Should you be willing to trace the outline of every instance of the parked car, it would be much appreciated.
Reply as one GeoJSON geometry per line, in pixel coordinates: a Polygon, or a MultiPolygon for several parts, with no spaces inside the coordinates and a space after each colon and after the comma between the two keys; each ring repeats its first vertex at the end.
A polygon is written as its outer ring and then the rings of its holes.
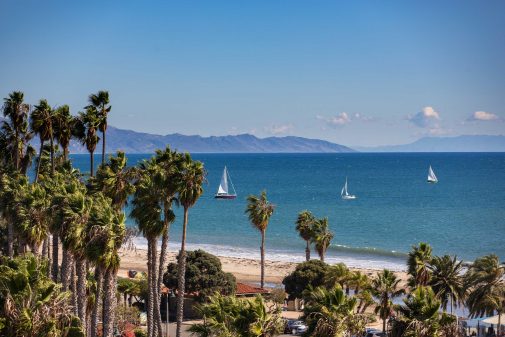
{"type": "Polygon", "coordinates": [[[291,333],[294,335],[300,335],[306,332],[308,328],[303,321],[295,321],[291,326],[291,333]]]}
{"type": "Polygon", "coordinates": [[[387,337],[387,335],[380,330],[373,328],[366,328],[366,330],[363,336],[366,337],[387,337]]]}

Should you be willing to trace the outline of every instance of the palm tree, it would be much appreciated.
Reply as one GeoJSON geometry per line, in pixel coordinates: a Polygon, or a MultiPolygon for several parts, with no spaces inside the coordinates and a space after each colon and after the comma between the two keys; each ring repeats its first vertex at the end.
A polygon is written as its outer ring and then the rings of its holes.
{"type": "Polygon", "coordinates": [[[351,274],[349,278],[349,282],[350,286],[354,289],[356,295],[360,293],[360,291],[369,289],[371,284],[370,278],[365,274],[360,271],[354,271],[356,272],[351,272],[351,274]]]}
{"type": "Polygon", "coordinates": [[[19,173],[15,172],[11,174],[5,174],[1,176],[2,179],[0,185],[0,210],[3,216],[7,221],[8,226],[7,241],[7,253],[9,257],[14,257],[14,243],[16,235],[15,229],[16,215],[16,200],[19,200],[18,194],[22,191],[23,187],[27,185],[28,181],[27,177],[19,173]]]}
{"type": "Polygon", "coordinates": [[[31,134],[28,131],[27,117],[31,107],[26,103],[24,103],[24,94],[18,91],[14,91],[6,98],[4,98],[3,115],[8,119],[3,121],[2,132],[7,140],[14,168],[19,171],[22,169],[22,162],[24,155],[24,147],[31,138],[31,134]]]}
{"type": "MultiPolygon", "coordinates": [[[[97,266],[96,270],[103,274],[103,337],[112,337],[113,333],[113,324],[115,315],[116,297],[116,289],[117,273],[120,261],[118,251],[122,244],[126,231],[124,222],[125,218],[124,214],[116,209],[112,205],[112,200],[106,197],[101,193],[96,193],[93,197],[93,201],[87,226],[86,253],[87,258],[97,266]]],[[[101,299],[99,286],[97,283],[96,299],[94,315],[101,299]]],[[[92,328],[96,327],[96,323],[92,322],[92,328]]]]}
{"type": "Polygon", "coordinates": [[[404,305],[398,306],[398,311],[401,315],[401,321],[404,322],[405,330],[404,336],[429,337],[439,337],[438,331],[440,327],[439,311],[440,307],[440,302],[436,297],[434,292],[430,287],[418,286],[404,301],[404,305]]]}
{"type": "Polygon", "coordinates": [[[107,120],[108,113],[110,112],[111,108],[109,104],[109,95],[108,91],[100,91],[96,94],[91,94],[89,97],[90,106],[97,111],[99,121],[98,128],[102,134],[102,164],[105,163],[106,143],[107,120]]]}
{"type": "Polygon", "coordinates": [[[55,138],[62,148],[63,150],[63,156],[65,163],[68,159],[69,147],[72,136],[76,136],[75,124],[77,119],[70,114],[70,110],[68,105],[64,105],[55,109],[54,116],[54,134],[55,138]]]}
{"type": "Polygon", "coordinates": [[[326,285],[331,288],[337,285],[344,289],[350,280],[352,274],[348,267],[342,262],[330,266],[326,275],[325,280],[326,285]]]}
{"type": "Polygon", "coordinates": [[[444,312],[446,311],[449,299],[451,303],[451,313],[452,315],[454,306],[465,300],[466,290],[464,282],[462,261],[457,262],[456,255],[452,258],[447,255],[440,257],[434,257],[429,268],[431,272],[431,277],[429,285],[430,285],[438,298],[440,299],[444,312]]]}
{"type": "Polygon", "coordinates": [[[411,252],[409,252],[408,257],[407,264],[408,268],[408,272],[411,276],[409,281],[409,285],[413,288],[417,286],[427,286],[430,280],[430,271],[429,266],[431,262],[432,258],[432,249],[430,245],[426,243],[422,242],[417,246],[413,246],[411,252]]]}
{"type": "Polygon", "coordinates": [[[314,228],[314,236],[315,248],[320,258],[320,260],[324,262],[325,254],[327,249],[330,245],[331,242],[335,235],[328,229],[328,218],[322,218],[317,220],[316,220],[314,228]]]}
{"type": "Polygon", "coordinates": [[[496,311],[499,315],[498,330],[501,330],[501,314],[505,312],[505,265],[500,263],[497,255],[489,255],[476,259],[469,269],[466,276],[466,285],[470,287],[470,291],[467,300],[467,306],[472,317],[481,317],[485,315],[493,315],[496,311]]]}
{"type": "Polygon", "coordinates": [[[203,192],[203,184],[205,181],[205,170],[202,163],[198,161],[193,161],[190,156],[186,154],[181,164],[177,182],[178,199],[184,210],[183,231],[182,230],[181,248],[179,253],[178,270],[179,274],[177,300],[177,325],[176,336],[180,337],[182,324],[185,286],[186,258],[185,250],[187,226],[188,224],[188,214],[189,210],[197,201],[203,192]]]}
{"type": "Polygon", "coordinates": [[[249,195],[247,199],[248,203],[245,213],[248,214],[249,219],[254,228],[258,229],[261,233],[261,280],[260,284],[262,289],[264,287],[264,283],[265,255],[265,241],[266,231],[270,218],[274,212],[275,206],[268,201],[266,191],[262,191],[260,196],[249,195]]]}
{"type": "Polygon", "coordinates": [[[148,259],[147,263],[148,269],[148,283],[147,318],[148,336],[153,336],[153,331],[154,305],[156,294],[154,276],[157,271],[156,267],[157,257],[157,239],[162,234],[163,228],[163,224],[160,217],[161,209],[156,191],[156,185],[151,174],[144,167],[139,172],[139,176],[135,186],[136,186],[134,197],[132,201],[132,207],[131,216],[136,222],[140,231],[147,240],[148,246],[148,259]]]}
{"type": "Polygon", "coordinates": [[[42,243],[48,234],[49,221],[50,217],[50,204],[45,191],[43,187],[36,183],[23,186],[20,186],[19,192],[15,201],[16,225],[25,243],[29,245],[33,254],[37,256],[40,256],[39,248],[42,243]]]}
{"type": "Polygon", "coordinates": [[[398,288],[401,280],[397,278],[394,273],[386,269],[385,268],[382,272],[378,272],[376,277],[372,281],[372,294],[379,300],[375,309],[375,313],[378,314],[383,321],[383,332],[386,332],[386,321],[391,315],[393,308],[393,304],[392,299],[401,295],[404,294],[404,290],[398,288]]]}
{"type": "Polygon", "coordinates": [[[50,147],[51,169],[52,174],[54,174],[54,151],[53,138],[54,129],[53,125],[54,121],[54,112],[53,110],[45,99],[41,99],[38,105],[36,105],[30,116],[30,120],[31,128],[34,133],[39,135],[40,142],[40,146],[39,157],[36,171],[35,182],[39,181],[38,180],[42,155],[43,151],[44,143],[46,140],[50,140],[50,147]]]}
{"type": "Polygon", "coordinates": [[[94,175],[94,152],[99,141],[99,137],[97,135],[97,131],[99,126],[100,120],[94,107],[88,106],[85,113],[81,112],[79,115],[79,120],[76,129],[84,129],[84,133],[80,130],[79,130],[78,135],[79,133],[81,143],[86,146],[87,149],[90,154],[90,176],[93,177],[94,175]]]}
{"type": "Polygon", "coordinates": [[[60,190],[53,198],[53,202],[59,219],[60,225],[59,231],[63,247],[64,261],[69,261],[66,263],[62,263],[62,281],[64,289],[68,289],[69,269],[70,260],[74,259],[77,279],[76,293],[77,301],[77,313],[82,323],[84,329],[86,332],[87,314],[87,302],[86,289],[87,277],[86,258],[87,228],[91,210],[93,199],[86,195],[86,190],[84,185],[77,179],[71,179],[65,182],[60,190]],[[71,257],[64,256],[71,254],[71,257]]]}
{"type": "Polygon", "coordinates": [[[158,267],[157,284],[154,288],[157,292],[155,305],[156,310],[154,312],[159,335],[162,335],[161,326],[161,314],[159,310],[159,304],[161,300],[161,294],[160,290],[163,282],[163,276],[167,255],[170,225],[175,221],[175,215],[172,208],[174,202],[178,205],[178,201],[176,197],[178,176],[180,171],[183,160],[183,156],[173,150],[172,152],[168,146],[163,150],[157,150],[151,161],[150,170],[153,177],[159,198],[159,202],[162,206],[163,214],[163,224],[162,241],[158,267]]]}
{"type": "Polygon", "coordinates": [[[116,156],[111,156],[108,162],[100,165],[95,177],[89,180],[89,187],[91,192],[101,192],[112,200],[112,205],[118,210],[122,210],[127,203],[128,198],[135,190],[133,183],[136,173],[136,169],[127,167],[127,159],[124,152],[118,150],[116,156]]]}
{"type": "Polygon", "coordinates": [[[315,218],[310,211],[306,210],[299,213],[296,222],[296,229],[302,239],[306,241],[306,261],[310,261],[310,243],[313,238],[313,229],[315,218]]]}
{"type": "Polygon", "coordinates": [[[307,335],[318,337],[332,336],[333,337],[347,335],[356,335],[364,330],[366,323],[368,323],[368,316],[354,312],[357,306],[357,299],[353,298],[347,297],[342,289],[338,286],[328,289],[321,287],[309,290],[305,300],[304,317],[309,327],[307,335]]]}
{"type": "Polygon", "coordinates": [[[282,321],[280,309],[277,307],[269,309],[261,296],[249,300],[241,299],[231,296],[225,296],[217,294],[210,297],[208,302],[197,307],[196,309],[203,318],[203,322],[191,325],[188,331],[197,336],[202,337],[218,336],[251,337],[270,337],[278,335],[282,330],[282,321]]]}
{"type": "Polygon", "coordinates": [[[37,336],[84,336],[78,321],[74,319],[67,292],[62,292],[59,285],[47,278],[47,266],[44,262],[31,255],[11,259],[5,259],[0,262],[0,304],[0,317],[2,317],[2,335],[22,337],[37,336]]]}

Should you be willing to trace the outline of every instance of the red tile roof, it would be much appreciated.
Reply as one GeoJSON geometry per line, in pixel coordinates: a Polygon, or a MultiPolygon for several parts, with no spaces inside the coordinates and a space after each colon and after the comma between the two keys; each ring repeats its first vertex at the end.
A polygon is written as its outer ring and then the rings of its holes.
{"type": "Polygon", "coordinates": [[[268,290],[257,287],[252,286],[242,283],[237,282],[236,295],[243,295],[258,294],[262,294],[270,292],[268,290]]]}

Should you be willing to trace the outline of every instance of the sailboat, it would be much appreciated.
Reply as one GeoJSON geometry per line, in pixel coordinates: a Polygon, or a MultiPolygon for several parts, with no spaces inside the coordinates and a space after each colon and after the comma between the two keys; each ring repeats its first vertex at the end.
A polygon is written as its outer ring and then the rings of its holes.
{"type": "Polygon", "coordinates": [[[235,199],[237,195],[230,177],[227,170],[226,166],[225,165],[218,190],[216,194],[215,193],[215,198],[220,199],[235,199]],[[228,180],[229,180],[233,193],[230,193],[229,189],[228,180]]]}
{"type": "Polygon", "coordinates": [[[428,183],[437,183],[438,181],[438,180],[430,164],[429,169],[427,180],[428,183]]]}
{"type": "Polygon", "coordinates": [[[358,198],[356,196],[348,193],[348,189],[347,187],[348,185],[347,180],[347,176],[346,178],[345,185],[343,187],[341,191],[341,195],[342,199],[346,200],[350,200],[358,198]]]}

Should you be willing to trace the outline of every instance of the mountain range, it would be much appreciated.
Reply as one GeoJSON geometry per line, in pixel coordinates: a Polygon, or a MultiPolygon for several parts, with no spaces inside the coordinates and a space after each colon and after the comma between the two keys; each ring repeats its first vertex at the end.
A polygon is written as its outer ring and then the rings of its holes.
{"type": "Polygon", "coordinates": [[[501,135],[461,135],[463,136],[449,137],[425,137],[409,144],[372,147],[352,147],[361,152],[505,152],[505,136],[501,135]]]}
{"type": "MultiPolygon", "coordinates": [[[[345,146],[321,140],[290,136],[284,137],[275,137],[259,138],[253,135],[247,134],[223,136],[216,136],[204,137],[196,135],[187,135],[177,134],[159,135],[139,132],[121,129],[109,126],[107,130],[107,136],[106,151],[110,153],[119,150],[129,153],[151,153],[157,149],[164,148],[167,144],[173,149],[180,151],[194,153],[308,153],[332,153],[355,152],[355,150],[345,146]]],[[[73,141],[70,147],[70,152],[75,153],[87,153],[85,148],[77,142],[73,141]]],[[[97,145],[97,152],[100,152],[101,147],[97,145]]]]}

